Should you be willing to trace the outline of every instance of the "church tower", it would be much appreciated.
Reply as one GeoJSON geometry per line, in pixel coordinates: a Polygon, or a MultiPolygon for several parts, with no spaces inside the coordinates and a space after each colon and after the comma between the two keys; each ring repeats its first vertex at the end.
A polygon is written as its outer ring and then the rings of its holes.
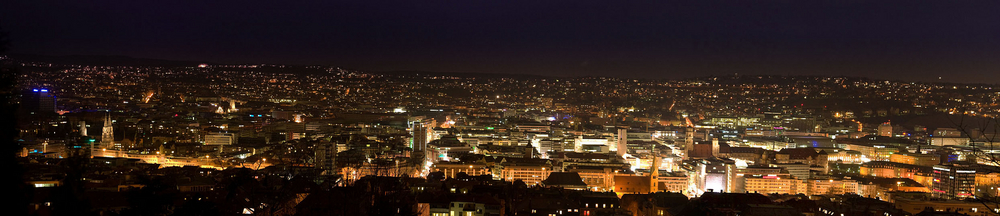
{"type": "Polygon", "coordinates": [[[658,188],[659,183],[658,179],[659,175],[659,168],[661,165],[662,161],[661,157],[656,148],[656,143],[651,150],[653,156],[653,160],[652,164],[650,168],[649,176],[650,188],[650,192],[659,192],[659,186],[658,188]]]}
{"type": "Polygon", "coordinates": [[[113,142],[114,136],[111,117],[110,118],[110,114],[109,113],[106,117],[103,128],[102,133],[101,145],[98,147],[105,148],[113,147],[113,142]]]}

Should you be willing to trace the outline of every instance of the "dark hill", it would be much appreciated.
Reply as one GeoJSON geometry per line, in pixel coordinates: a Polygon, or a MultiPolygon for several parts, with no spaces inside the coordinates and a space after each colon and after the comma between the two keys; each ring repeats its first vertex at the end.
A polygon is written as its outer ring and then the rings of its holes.
{"type": "Polygon", "coordinates": [[[58,56],[30,54],[9,54],[8,56],[16,61],[25,62],[32,62],[47,63],[63,65],[78,65],[101,66],[140,66],[163,67],[189,67],[208,62],[170,60],[139,58],[132,57],[115,55],[108,56],[104,55],[70,55],[58,56]]]}

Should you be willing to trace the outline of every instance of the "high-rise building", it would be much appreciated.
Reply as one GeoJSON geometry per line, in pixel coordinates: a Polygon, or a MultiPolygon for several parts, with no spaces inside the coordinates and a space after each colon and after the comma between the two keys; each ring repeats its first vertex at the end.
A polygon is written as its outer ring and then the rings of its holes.
{"type": "Polygon", "coordinates": [[[337,145],[335,142],[323,142],[316,145],[315,155],[316,159],[315,163],[315,167],[325,173],[322,174],[332,175],[336,172],[335,165],[335,159],[338,152],[337,145]]]}
{"type": "Polygon", "coordinates": [[[51,94],[52,90],[44,88],[35,88],[28,92],[23,94],[22,106],[31,114],[55,113],[56,109],[56,100],[55,96],[51,94]]]}
{"type": "Polygon", "coordinates": [[[694,128],[690,127],[686,127],[685,140],[685,149],[684,158],[686,159],[690,158],[690,153],[694,152],[694,137],[695,133],[694,132],[694,128]]]}
{"type": "Polygon", "coordinates": [[[414,122],[412,130],[413,142],[412,146],[413,152],[424,152],[426,149],[426,145],[432,140],[434,136],[434,132],[429,126],[422,122],[414,122]]]}
{"type": "Polygon", "coordinates": [[[628,152],[627,143],[627,129],[623,128],[618,128],[618,132],[616,149],[617,153],[619,156],[623,156],[628,152]]]}
{"type": "Polygon", "coordinates": [[[80,121],[79,123],[80,129],[79,127],[80,136],[85,137],[89,136],[88,135],[87,131],[86,122],[84,121],[80,121]]]}
{"type": "Polygon", "coordinates": [[[976,177],[976,169],[967,164],[943,164],[933,166],[933,192],[936,196],[946,198],[959,198],[974,197],[976,177]]]}

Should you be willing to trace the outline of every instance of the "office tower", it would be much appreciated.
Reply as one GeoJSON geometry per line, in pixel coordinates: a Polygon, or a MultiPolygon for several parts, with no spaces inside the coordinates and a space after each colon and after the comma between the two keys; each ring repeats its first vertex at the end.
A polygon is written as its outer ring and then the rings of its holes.
{"type": "Polygon", "coordinates": [[[433,136],[433,131],[425,123],[421,122],[414,122],[412,130],[413,141],[412,148],[414,152],[422,152],[426,150],[426,146],[431,140],[433,136]]]}
{"type": "Polygon", "coordinates": [[[933,192],[935,196],[945,198],[959,198],[974,197],[976,177],[976,172],[975,168],[967,164],[944,164],[933,166],[933,192]]]}
{"type": "Polygon", "coordinates": [[[316,157],[315,168],[321,170],[324,175],[331,175],[336,173],[335,164],[335,159],[338,152],[336,143],[332,142],[323,142],[316,145],[315,156],[316,157]]]}
{"type": "Polygon", "coordinates": [[[31,114],[52,113],[56,112],[56,100],[55,96],[51,94],[51,90],[43,88],[35,88],[30,92],[23,94],[23,99],[22,104],[27,111],[31,114]]]}
{"type": "Polygon", "coordinates": [[[694,128],[690,127],[686,127],[685,140],[685,152],[684,156],[685,158],[689,158],[691,153],[694,151],[694,138],[695,134],[694,132],[694,128]]]}

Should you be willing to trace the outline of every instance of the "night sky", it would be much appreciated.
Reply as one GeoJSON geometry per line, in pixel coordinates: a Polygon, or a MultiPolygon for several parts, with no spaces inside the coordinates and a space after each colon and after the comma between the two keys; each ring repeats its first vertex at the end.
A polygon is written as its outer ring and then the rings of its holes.
{"type": "Polygon", "coordinates": [[[968,82],[1000,83],[1000,1],[833,1],[760,1],[686,2],[606,1],[319,1],[308,3],[249,1],[70,1],[8,0],[0,2],[0,27],[10,32],[13,53],[60,55],[126,55],[132,57],[236,63],[325,64],[365,70],[412,70],[582,76],[588,75],[645,78],[671,78],[729,74],[840,75],[922,81],[968,82]]]}

